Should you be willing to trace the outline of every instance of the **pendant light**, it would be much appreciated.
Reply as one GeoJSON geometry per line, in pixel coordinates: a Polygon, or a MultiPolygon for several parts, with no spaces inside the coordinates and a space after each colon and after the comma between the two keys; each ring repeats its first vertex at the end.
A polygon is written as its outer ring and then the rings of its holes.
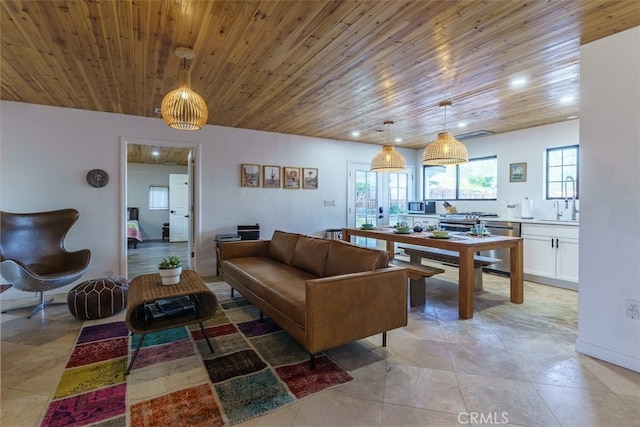
{"type": "Polygon", "coordinates": [[[161,105],[161,112],[164,120],[172,129],[192,131],[199,130],[206,124],[208,116],[208,110],[205,102],[202,97],[190,88],[190,74],[186,67],[186,60],[195,58],[193,50],[179,46],[175,51],[176,56],[183,60],[183,67],[180,71],[180,87],[166,94],[161,105]]]}
{"type": "Polygon", "coordinates": [[[391,121],[385,121],[384,124],[387,125],[387,143],[382,147],[382,151],[375,156],[371,162],[371,171],[376,172],[391,172],[402,171],[406,169],[406,162],[404,157],[394,149],[394,146],[390,143],[389,132],[389,126],[395,122],[391,121]]]}
{"type": "Polygon", "coordinates": [[[424,149],[422,163],[426,165],[454,165],[468,162],[468,152],[466,147],[461,143],[455,139],[452,133],[447,131],[446,124],[446,108],[452,105],[451,101],[443,101],[439,103],[439,107],[444,107],[445,112],[444,131],[437,134],[436,140],[428,144],[424,149]]]}

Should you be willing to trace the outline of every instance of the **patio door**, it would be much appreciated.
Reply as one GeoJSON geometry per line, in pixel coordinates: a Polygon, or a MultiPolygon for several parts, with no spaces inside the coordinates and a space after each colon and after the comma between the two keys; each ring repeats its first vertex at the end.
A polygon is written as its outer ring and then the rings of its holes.
{"type": "MultiPolygon", "coordinates": [[[[413,168],[409,168],[405,171],[399,172],[371,172],[369,164],[350,162],[348,176],[348,216],[347,221],[348,227],[359,227],[365,223],[371,223],[378,227],[396,223],[400,214],[406,213],[406,203],[413,195],[413,168]]],[[[364,246],[377,247],[376,241],[371,239],[357,237],[355,243],[364,246]]],[[[385,247],[383,241],[381,247],[385,247]]]]}

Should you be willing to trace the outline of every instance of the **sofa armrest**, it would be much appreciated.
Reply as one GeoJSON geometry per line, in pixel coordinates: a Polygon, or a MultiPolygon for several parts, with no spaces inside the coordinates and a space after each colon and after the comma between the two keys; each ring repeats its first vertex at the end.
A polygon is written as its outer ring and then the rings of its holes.
{"type": "Polygon", "coordinates": [[[306,347],[312,354],[360,339],[376,334],[407,325],[407,273],[404,268],[388,267],[371,271],[307,280],[306,285],[306,347]]]}
{"type": "Polygon", "coordinates": [[[242,241],[223,242],[221,250],[221,260],[242,257],[268,257],[267,253],[270,241],[266,240],[248,240],[242,241]]]}

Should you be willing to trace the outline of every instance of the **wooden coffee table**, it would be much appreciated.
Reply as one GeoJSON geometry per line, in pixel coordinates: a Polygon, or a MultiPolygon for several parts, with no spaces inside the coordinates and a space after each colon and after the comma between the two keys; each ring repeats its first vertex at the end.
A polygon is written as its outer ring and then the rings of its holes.
{"type": "Polygon", "coordinates": [[[198,274],[190,270],[182,270],[179,284],[166,286],[161,284],[161,279],[158,273],[138,276],[132,280],[129,287],[126,316],[126,323],[129,330],[133,333],[142,335],[132,358],[124,375],[129,373],[145,338],[146,334],[198,323],[212,353],[213,348],[206,334],[202,322],[212,317],[217,309],[217,299],[214,293],[209,290],[198,274]],[[187,296],[194,304],[193,309],[170,316],[157,318],[151,317],[145,305],[154,303],[160,300],[174,299],[187,296]]]}

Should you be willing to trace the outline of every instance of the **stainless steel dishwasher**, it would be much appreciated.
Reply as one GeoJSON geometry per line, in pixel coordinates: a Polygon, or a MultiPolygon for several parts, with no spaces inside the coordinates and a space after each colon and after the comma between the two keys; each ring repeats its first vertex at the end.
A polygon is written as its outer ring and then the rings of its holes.
{"type": "MultiPolygon", "coordinates": [[[[502,261],[483,268],[483,271],[496,273],[502,275],[509,276],[510,266],[510,248],[504,248],[502,249],[498,249],[480,252],[480,255],[501,259],[502,261]]],[[[497,235],[515,237],[520,237],[521,233],[521,222],[502,221],[482,220],[485,224],[487,231],[493,235],[497,235]]]]}

